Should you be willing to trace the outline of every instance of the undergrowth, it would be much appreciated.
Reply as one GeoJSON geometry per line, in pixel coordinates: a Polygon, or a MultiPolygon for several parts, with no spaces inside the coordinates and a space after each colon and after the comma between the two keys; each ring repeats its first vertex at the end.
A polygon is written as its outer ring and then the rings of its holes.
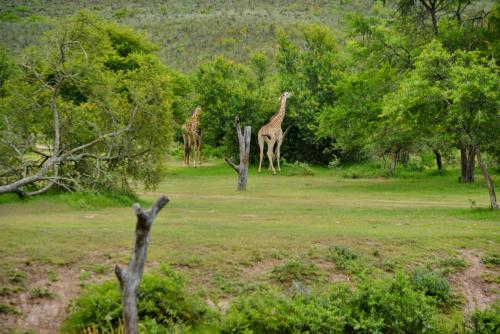
{"type": "MultiPolygon", "coordinates": [[[[495,334],[500,324],[500,304],[473,313],[467,323],[458,313],[444,313],[440,310],[443,303],[448,303],[450,296],[448,282],[438,273],[423,269],[416,270],[409,276],[399,272],[392,277],[378,280],[365,277],[355,286],[337,282],[326,289],[303,293],[286,293],[279,289],[261,286],[257,289],[245,291],[231,301],[229,309],[224,312],[210,309],[204,300],[186,291],[183,278],[163,264],[159,271],[144,276],[138,295],[138,304],[141,332],[150,333],[342,333],[447,333],[453,328],[453,333],[472,334],[495,334]]],[[[70,308],[70,314],[66,321],[62,332],[94,334],[122,334],[120,292],[115,280],[95,285],[86,287],[70,308]]],[[[283,283],[293,279],[304,279],[311,267],[300,260],[293,260],[275,268],[274,274],[284,278],[283,283]]],[[[358,259],[348,251],[338,251],[350,260],[358,259]]]]}
{"type": "Polygon", "coordinates": [[[2,195],[0,195],[0,204],[19,202],[44,201],[60,203],[63,203],[73,208],[85,210],[94,209],[102,209],[108,207],[121,207],[130,206],[138,201],[142,205],[147,206],[148,204],[132,194],[105,192],[50,192],[45,194],[39,195],[32,198],[26,198],[22,199],[16,195],[11,193],[2,195]]]}

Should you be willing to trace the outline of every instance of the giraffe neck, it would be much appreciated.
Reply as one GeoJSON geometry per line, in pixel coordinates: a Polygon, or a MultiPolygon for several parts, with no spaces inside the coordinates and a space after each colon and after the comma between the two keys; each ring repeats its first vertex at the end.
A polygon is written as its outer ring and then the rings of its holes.
{"type": "Polygon", "coordinates": [[[281,125],[282,122],[285,116],[286,104],[286,99],[285,97],[281,97],[279,110],[278,111],[272,118],[271,123],[272,121],[273,125],[281,125]]]}

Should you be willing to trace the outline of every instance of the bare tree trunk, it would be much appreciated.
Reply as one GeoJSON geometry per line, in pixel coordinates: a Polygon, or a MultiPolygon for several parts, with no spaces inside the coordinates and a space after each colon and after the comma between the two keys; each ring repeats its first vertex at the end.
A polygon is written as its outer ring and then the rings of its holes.
{"type": "Polygon", "coordinates": [[[479,166],[482,172],[486,182],[488,188],[491,206],[492,210],[498,210],[499,208],[496,198],[496,196],[493,183],[489,174],[487,170],[487,168],[482,159],[479,146],[478,148],[477,146],[476,153],[476,154],[479,166]]]}
{"type": "Polygon", "coordinates": [[[461,175],[460,182],[465,183],[474,183],[475,158],[476,153],[475,148],[473,145],[469,145],[461,144],[460,146],[461,160],[461,175]]]}
{"type": "Polygon", "coordinates": [[[244,126],[244,134],[242,134],[241,129],[240,122],[237,116],[235,120],[237,135],[238,135],[240,156],[240,161],[239,165],[234,164],[230,159],[226,158],[225,157],[225,161],[238,173],[238,181],[237,190],[241,191],[246,190],[248,175],[249,160],[250,148],[251,130],[251,126],[244,126]]]}
{"type": "Polygon", "coordinates": [[[438,25],[436,13],[436,10],[433,8],[430,12],[431,16],[433,31],[434,35],[437,35],[438,33],[438,25]]]}
{"type": "Polygon", "coordinates": [[[390,170],[391,174],[394,174],[396,169],[397,163],[397,159],[398,155],[397,151],[395,151],[391,153],[391,161],[390,170]]]}
{"type": "Polygon", "coordinates": [[[442,169],[442,157],[439,151],[439,150],[436,149],[432,152],[434,152],[436,159],[436,164],[439,172],[441,175],[442,169]]]}
{"type": "Polygon", "coordinates": [[[465,145],[461,144],[460,147],[461,166],[461,176],[459,181],[463,183],[466,178],[467,172],[467,156],[466,149],[465,145]]]}
{"type": "Polygon", "coordinates": [[[474,182],[475,162],[476,149],[473,145],[469,145],[469,149],[467,157],[467,172],[466,183],[472,183],[474,182]]]}
{"type": "Polygon", "coordinates": [[[115,267],[115,273],[119,281],[122,293],[123,315],[123,320],[124,334],[138,334],[137,290],[141,281],[148,248],[150,230],[154,219],[160,211],[169,201],[168,197],[162,196],[157,201],[148,211],[144,212],[138,203],[134,204],[134,208],[137,218],[135,234],[136,236],[134,249],[129,263],[126,270],[117,265],[115,267]]]}

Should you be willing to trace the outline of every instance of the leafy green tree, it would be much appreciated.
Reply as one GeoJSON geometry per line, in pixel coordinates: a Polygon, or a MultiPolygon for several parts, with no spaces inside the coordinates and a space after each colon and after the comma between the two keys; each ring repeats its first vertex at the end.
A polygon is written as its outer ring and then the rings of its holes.
{"type": "Polygon", "coordinates": [[[271,104],[266,99],[266,95],[259,93],[257,80],[248,67],[238,64],[221,56],[199,67],[196,74],[196,89],[199,96],[199,101],[203,110],[201,124],[203,141],[215,147],[223,147],[227,155],[233,155],[239,152],[234,127],[234,119],[238,114],[243,125],[251,125],[254,132],[258,126],[269,113],[268,109],[271,104]]]}
{"type": "Polygon", "coordinates": [[[84,11],[63,21],[38,44],[26,50],[15,76],[3,83],[6,93],[0,101],[0,150],[4,153],[0,158],[1,180],[0,193],[15,191],[22,196],[39,194],[56,186],[66,189],[78,189],[82,188],[120,190],[131,191],[131,183],[135,180],[143,182],[146,187],[154,187],[162,177],[165,153],[171,138],[171,108],[172,96],[170,78],[165,67],[152,52],[156,49],[144,37],[131,29],[108,22],[84,11]]]}
{"type": "Polygon", "coordinates": [[[382,11],[377,15],[366,16],[358,15],[351,15],[348,19],[349,31],[351,38],[341,57],[341,73],[333,89],[336,93],[336,99],[331,107],[323,109],[320,115],[320,128],[319,135],[334,138],[336,148],[340,149],[341,160],[345,162],[362,160],[370,153],[381,155],[390,154],[392,158],[391,170],[394,170],[399,155],[414,149],[416,143],[412,134],[398,123],[391,123],[389,119],[381,118],[384,96],[396,88],[399,78],[403,76],[412,68],[414,60],[420,51],[419,45],[423,41],[419,38],[409,38],[408,32],[413,30],[413,25],[409,22],[384,17],[389,15],[386,9],[374,8],[382,11]]]}
{"type": "Polygon", "coordinates": [[[327,164],[332,156],[332,138],[318,137],[319,115],[322,109],[331,107],[335,101],[334,86],[338,78],[337,58],[338,52],[338,47],[332,31],[328,28],[317,26],[311,26],[304,29],[303,35],[304,41],[304,49],[302,50],[292,43],[287,35],[280,31],[278,37],[278,47],[277,59],[280,78],[280,87],[282,91],[292,91],[293,97],[287,102],[287,114],[284,121],[284,127],[292,126],[283,144],[284,158],[315,163],[327,164]]]}
{"type": "Polygon", "coordinates": [[[490,192],[492,208],[498,208],[492,182],[481,156],[481,151],[493,150],[498,145],[500,138],[500,107],[500,83],[498,68],[494,62],[481,57],[479,52],[456,51],[451,53],[444,49],[441,43],[433,40],[424,50],[418,58],[415,64],[415,68],[402,82],[399,89],[385,98],[384,115],[395,123],[404,124],[416,135],[421,137],[441,130],[440,141],[450,141],[457,144],[459,148],[467,147],[468,165],[462,168],[462,182],[469,182],[473,181],[474,156],[476,155],[490,192]]]}

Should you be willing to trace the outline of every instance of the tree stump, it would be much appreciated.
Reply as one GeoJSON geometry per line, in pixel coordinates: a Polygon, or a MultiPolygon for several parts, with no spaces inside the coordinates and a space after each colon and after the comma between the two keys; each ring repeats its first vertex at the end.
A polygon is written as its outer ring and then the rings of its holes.
{"type": "Polygon", "coordinates": [[[122,293],[123,315],[123,326],[125,334],[138,334],[137,290],[141,281],[148,248],[150,230],[154,219],[160,211],[169,201],[168,197],[162,196],[157,201],[148,211],[144,212],[138,203],[133,205],[137,219],[135,234],[135,244],[131,259],[126,269],[121,268],[118,264],[115,267],[115,273],[119,281],[122,293]]]}
{"type": "Polygon", "coordinates": [[[245,126],[243,135],[242,133],[239,118],[240,117],[236,117],[235,120],[236,127],[236,131],[238,136],[239,143],[240,161],[239,165],[234,164],[230,159],[226,158],[225,159],[229,166],[233,168],[238,174],[238,179],[237,190],[241,191],[246,190],[247,181],[248,175],[249,159],[250,149],[251,126],[245,126]]]}

